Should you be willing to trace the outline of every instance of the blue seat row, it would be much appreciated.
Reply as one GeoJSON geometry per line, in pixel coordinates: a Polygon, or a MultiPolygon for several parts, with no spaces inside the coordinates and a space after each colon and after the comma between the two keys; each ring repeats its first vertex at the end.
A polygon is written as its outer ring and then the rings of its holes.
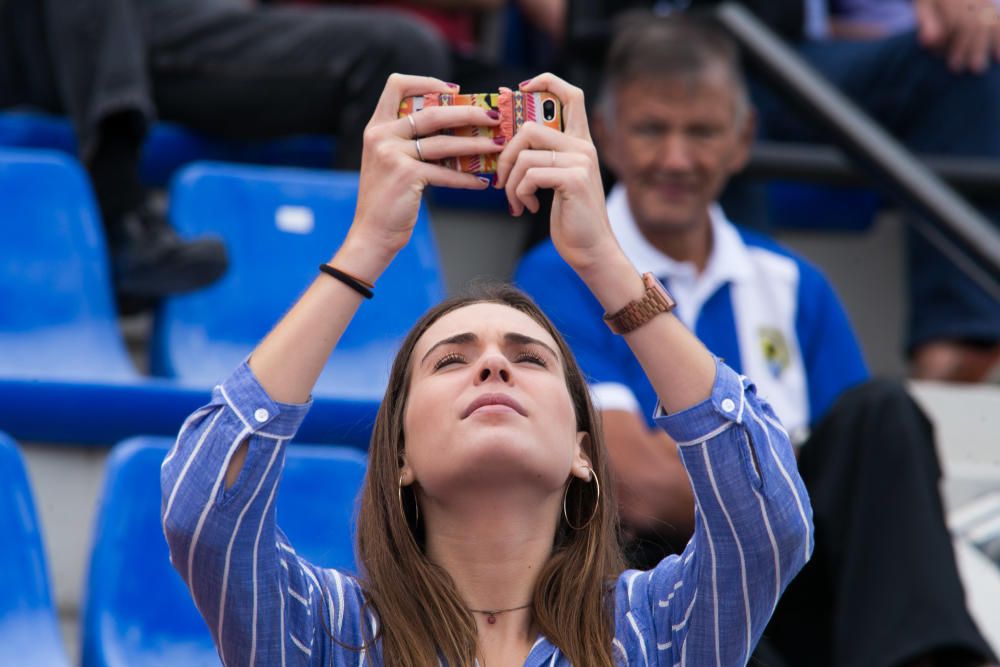
{"type": "MultiPolygon", "coordinates": [[[[116,445],[107,461],[104,486],[98,507],[81,618],[83,667],[152,667],[218,665],[219,661],[209,632],[181,578],[172,567],[160,523],[161,499],[158,471],[173,441],[159,437],[135,437],[116,445]]],[[[8,545],[0,552],[0,665],[30,665],[34,667],[67,667],[69,663],[63,645],[49,587],[45,553],[24,464],[15,444],[0,432],[0,529],[8,545]]],[[[292,445],[288,448],[281,490],[277,498],[277,512],[283,529],[299,554],[320,565],[354,573],[353,534],[356,500],[366,469],[365,457],[354,448],[292,445]]]]}
{"type": "MultiPolygon", "coordinates": [[[[161,122],[154,125],[142,149],[140,167],[140,174],[144,183],[155,186],[166,186],[175,171],[187,163],[198,160],[217,160],[272,165],[291,164],[319,169],[327,168],[332,164],[335,147],[334,139],[323,136],[300,136],[269,140],[229,140],[192,131],[175,124],[161,122]]],[[[0,146],[49,149],[72,155],[77,155],[77,141],[71,123],[64,117],[29,111],[6,111],[0,114],[0,146]]]]}
{"type": "MultiPolygon", "coordinates": [[[[84,174],[74,159],[53,151],[0,149],[0,226],[5,242],[0,245],[0,428],[26,440],[110,443],[135,433],[174,434],[187,413],[207,401],[209,390],[241,361],[318,272],[317,265],[330,259],[351,224],[357,192],[357,174],[204,163],[191,164],[178,175],[173,186],[171,217],[181,234],[216,233],[225,239],[232,265],[224,278],[208,289],[168,300],[157,313],[150,365],[159,378],[140,376],[128,356],[117,321],[101,224],[84,174]]],[[[421,211],[412,240],[378,282],[378,297],[363,304],[318,383],[313,410],[303,426],[303,439],[366,445],[396,346],[419,315],[445,295],[440,263],[425,209],[421,211]]]]}

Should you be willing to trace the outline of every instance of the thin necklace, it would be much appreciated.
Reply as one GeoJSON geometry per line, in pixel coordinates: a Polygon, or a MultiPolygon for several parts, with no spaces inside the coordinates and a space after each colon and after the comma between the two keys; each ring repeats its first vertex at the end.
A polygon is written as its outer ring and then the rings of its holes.
{"type": "Polygon", "coordinates": [[[487,622],[490,624],[495,624],[497,615],[507,612],[524,609],[530,607],[532,603],[530,603],[519,606],[505,609],[493,610],[488,610],[468,609],[468,611],[487,615],[487,622]]]}

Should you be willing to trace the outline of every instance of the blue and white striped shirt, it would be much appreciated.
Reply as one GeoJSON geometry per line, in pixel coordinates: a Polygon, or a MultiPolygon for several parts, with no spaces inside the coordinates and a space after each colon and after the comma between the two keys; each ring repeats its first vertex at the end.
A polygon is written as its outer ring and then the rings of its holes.
{"type": "MultiPolygon", "coordinates": [[[[334,570],[321,568],[299,557],[276,524],[275,500],[287,445],[310,406],[274,403],[244,363],[227,381],[214,390],[211,403],[190,415],[162,466],[163,524],[174,566],[184,578],[226,665],[382,665],[379,643],[366,652],[349,649],[377,631],[377,619],[364,610],[363,592],[356,578],[334,570]],[[227,490],[224,483],[227,464],[237,447],[249,437],[249,450],[239,480],[227,490]]],[[[649,572],[627,571],[619,577],[615,591],[615,655],[619,666],[745,665],[785,586],[809,558],[812,548],[812,511],[786,434],[769,406],[757,397],[753,384],[720,362],[710,399],[679,413],[655,419],[677,442],[696,494],[696,534],[680,556],[671,556],[649,572]]],[[[569,665],[568,661],[546,637],[539,637],[524,665],[533,667],[569,665]]]]}

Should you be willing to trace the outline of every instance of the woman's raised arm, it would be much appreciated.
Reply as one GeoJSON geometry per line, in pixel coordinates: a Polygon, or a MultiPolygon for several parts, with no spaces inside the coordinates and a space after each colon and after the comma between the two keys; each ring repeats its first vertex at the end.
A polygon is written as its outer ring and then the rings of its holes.
{"type": "MultiPolygon", "coordinates": [[[[563,102],[564,133],[533,123],[526,124],[500,156],[498,170],[498,185],[505,188],[513,211],[518,215],[526,208],[537,212],[536,191],[541,188],[554,189],[551,224],[552,241],[563,259],[576,271],[608,313],[614,313],[633,301],[643,297],[645,289],[642,279],[617,243],[608,221],[596,150],[590,136],[582,90],[550,74],[543,74],[522,85],[524,91],[550,91],[563,102]]],[[[657,317],[625,336],[667,411],[673,413],[697,404],[709,397],[715,377],[715,360],[698,339],[673,315],[657,317]]]]}
{"type": "MultiPolygon", "coordinates": [[[[469,106],[427,108],[409,119],[397,117],[400,103],[405,97],[430,93],[456,93],[456,87],[436,79],[395,74],[390,77],[365,133],[357,207],[353,224],[342,246],[335,253],[329,265],[358,279],[373,284],[409,240],[415,224],[423,191],[429,185],[485,190],[489,181],[427,162],[458,155],[492,154],[502,149],[489,138],[433,136],[442,129],[472,125],[496,126],[500,120],[485,109],[469,106]],[[419,155],[415,140],[420,139],[419,155]]],[[[292,403],[306,402],[322,369],[362,300],[362,295],[330,276],[320,275],[253,353],[249,365],[268,394],[276,401],[292,403]]]]}
{"type": "MultiPolygon", "coordinates": [[[[364,655],[353,649],[375,633],[369,618],[363,614],[360,590],[352,578],[313,566],[297,556],[277,525],[275,503],[287,442],[293,438],[309,407],[308,398],[318,376],[363,297],[338,279],[321,274],[284,318],[230,378],[214,389],[210,404],[198,410],[185,423],[161,470],[162,520],[173,563],[186,582],[226,665],[264,664],[269,665],[343,664],[364,655]]],[[[493,126],[499,122],[484,109],[466,107],[424,109],[413,122],[396,117],[403,96],[456,91],[449,84],[430,78],[394,75],[389,80],[365,136],[357,211],[346,240],[329,264],[367,283],[374,283],[411,236],[424,188],[429,184],[484,189],[487,184],[473,176],[421,161],[461,155],[491,153],[500,149],[490,139],[434,136],[442,128],[472,125],[493,126]],[[419,153],[414,138],[421,138],[419,153]]]]}

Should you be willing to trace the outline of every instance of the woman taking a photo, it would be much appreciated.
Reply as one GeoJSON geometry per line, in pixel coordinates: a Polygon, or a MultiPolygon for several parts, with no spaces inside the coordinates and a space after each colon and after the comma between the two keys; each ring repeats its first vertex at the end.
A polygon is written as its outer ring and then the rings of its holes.
{"type": "Polygon", "coordinates": [[[607,222],[601,181],[580,90],[547,73],[522,84],[523,91],[550,91],[562,100],[566,133],[529,123],[502,149],[497,176],[516,214],[536,209],[538,188],[555,190],[550,233],[559,252],[606,308],[608,324],[623,334],[661,398],[658,423],[677,441],[697,499],[697,531],[684,552],[647,572],[623,571],[607,457],[584,380],[561,336],[531,301],[511,287],[496,287],[440,304],[414,325],[396,358],[374,430],[358,522],[358,578],[316,566],[298,557],[275,523],[275,499],[285,448],[308,409],[310,392],[338,339],[384,269],[409,239],[426,185],[485,189],[483,180],[430,163],[441,158],[501,151],[491,139],[436,136],[444,128],[499,125],[496,115],[476,107],[436,107],[399,120],[396,109],[406,96],[455,90],[434,78],[392,75],[366,132],[356,216],[347,238],[321,274],[252,355],[185,424],[162,469],[163,520],[173,563],[185,580],[226,665],[475,665],[733,665],[746,664],[782,590],[811,554],[811,511],[785,431],[751,383],[714,358],[670,312],[671,300],[655,281],[639,276],[620,250],[607,222]]]}

